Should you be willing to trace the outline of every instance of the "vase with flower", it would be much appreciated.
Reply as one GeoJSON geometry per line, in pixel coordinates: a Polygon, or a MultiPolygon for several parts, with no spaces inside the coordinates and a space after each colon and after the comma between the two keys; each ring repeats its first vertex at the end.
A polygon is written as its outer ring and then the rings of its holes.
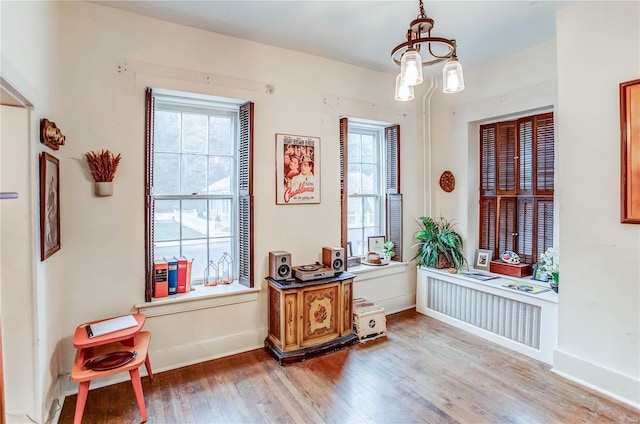
{"type": "Polygon", "coordinates": [[[559,255],[557,249],[553,248],[548,248],[545,252],[540,255],[537,265],[539,271],[542,279],[546,281],[550,280],[550,287],[556,292],[558,292],[559,280],[559,255]]]}

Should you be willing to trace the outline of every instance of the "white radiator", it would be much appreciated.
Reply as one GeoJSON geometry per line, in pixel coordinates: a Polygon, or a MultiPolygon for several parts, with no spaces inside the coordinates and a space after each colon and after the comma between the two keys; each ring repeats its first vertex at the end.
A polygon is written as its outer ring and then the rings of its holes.
{"type": "Polygon", "coordinates": [[[557,294],[551,291],[535,295],[527,294],[504,288],[503,284],[512,281],[506,277],[482,282],[459,275],[433,269],[418,268],[416,295],[416,308],[417,312],[427,315],[521,353],[549,364],[553,364],[553,356],[557,343],[557,331],[558,299],[557,294]]]}
{"type": "Polygon", "coordinates": [[[541,311],[540,307],[466,287],[433,278],[428,278],[428,296],[427,307],[432,310],[446,315],[474,326],[491,332],[536,349],[540,348],[540,331],[541,311]]]}

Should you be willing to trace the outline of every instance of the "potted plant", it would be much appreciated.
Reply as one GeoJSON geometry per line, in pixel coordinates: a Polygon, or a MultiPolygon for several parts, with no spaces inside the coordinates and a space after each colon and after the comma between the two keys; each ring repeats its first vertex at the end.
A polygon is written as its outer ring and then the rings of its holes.
{"type": "Polygon", "coordinates": [[[417,242],[414,246],[419,247],[413,259],[418,259],[418,266],[441,268],[453,268],[457,270],[467,265],[467,261],[463,253],[463,242],[461,237],[453,228],[454,224],[441,216],[437,221],[430,217],[421,217],[419,221],[423,228],[416,233],[414,237],[417,242]]]}
{"type": "Polygon", "coordinates": [[[113,188],[112,183],[121,158],[120,154],[115,155],[108,150],[103,150],[100,152],[91,151],[84,154],[87,161],[91,174],[95,182],[95,194],[98,196],[109,196],[113,194],[113,188]]]}
{"type": "Polygon", "coordinates": [[[540,254],[538,262],[536,265],[540,271],[541,279],[547,281],[552,280],[550,283],[550,287],[556,292],[558,292],[559,280],[559,255],[557,249],[553,248],[548,248],[544,253],[540,254]]]}
{"type": "Polygon", "coordinates": [[[384,263],[389,263],[391,259],[391,258],[395,256],[395,251],[394,253],[393,249],[396,245],[391,241],[386,241],[383,245],[383,250],[382,252],[384,257],[382,258],[384,263]]]}

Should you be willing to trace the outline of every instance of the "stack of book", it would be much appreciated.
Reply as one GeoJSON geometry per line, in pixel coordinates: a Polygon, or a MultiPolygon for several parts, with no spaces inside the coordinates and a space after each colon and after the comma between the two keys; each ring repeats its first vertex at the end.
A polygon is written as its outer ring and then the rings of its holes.
{"type": "Polygon", "coordinates": [[[189,260],[184,257],[174,257],[170,259],[165,258],[154,261],[153,278],[153,298],[160,298],[182,293],[187,293],[191,291],[191,274],[193,259],[189,260]]]}

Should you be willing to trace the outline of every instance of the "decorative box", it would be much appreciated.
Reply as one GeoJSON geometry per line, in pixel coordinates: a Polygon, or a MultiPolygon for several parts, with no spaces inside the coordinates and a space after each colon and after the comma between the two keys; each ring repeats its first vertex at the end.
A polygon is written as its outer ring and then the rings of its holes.
{"type": "Polygon", "coordinates": [[[490,272],[495,273],[506,275],[514,277],[524,277],[532,275],[532,268],[530,264],[509,264],[504,262],[500,260],[494,260],[490,262],[490,272]]]}
{"type": "Polygon", "coordinates": [[[363,342],[375,339],[386,335],[386,318],[383,307],[377,306],[363,298],[357,298],[353,300],[354,319],[353,317],[354,330],[360,342],[363,342]]]}

